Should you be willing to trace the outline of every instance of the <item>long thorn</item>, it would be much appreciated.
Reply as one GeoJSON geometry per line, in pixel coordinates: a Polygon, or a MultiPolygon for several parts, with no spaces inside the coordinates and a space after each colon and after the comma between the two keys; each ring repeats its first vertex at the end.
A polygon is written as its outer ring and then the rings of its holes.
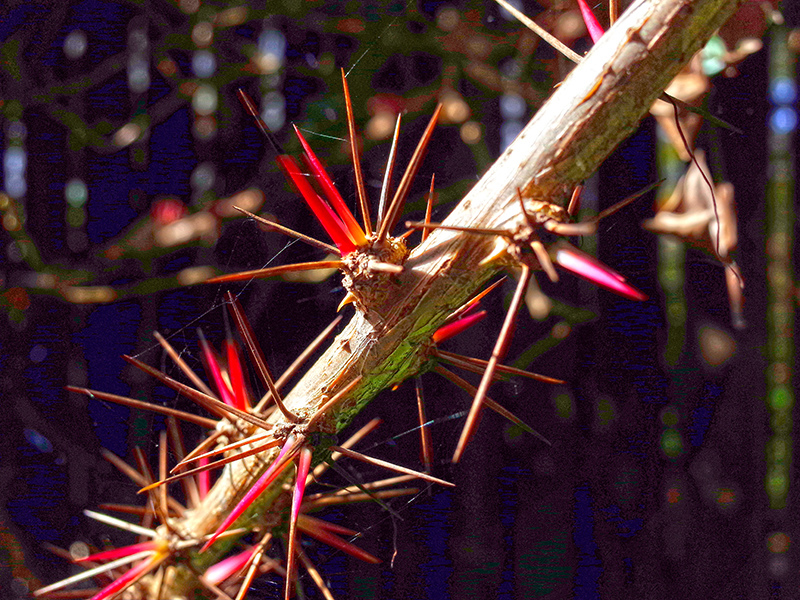
{"type": "Polygon", "coordinates": [[[419,421],[420,425],[420,437],[424,469],[430,474],[433,460],[432,453],[432,446],[430,437],[430,433],[427,426],[427,419],[425,409],[425,404],[421,380],[418,376],[415,380],[415,386],[419,421]]]}
{"type": "Polygon", "coordinates": [[[298,549],[297,530],[297,520],[299,515],[305,489],[307,478],[312,456],[311,448],[305,447],[300,450],[298,460],[296,478],[293,494],[290,514],[286,568],[286,575],[285,600],[290,600],[295,568],[295,557],[298,549]]]}
{"type": "Polygon", "coordinates": [[[590,222],[597,222],[617,212],[639,198],[640,198],[657,187],[666,180],[663,178],[630,195],[601,212],[588,220],[590,222]]]}
{"type": "Polygon", "coordinates": [[[355,128],[355,122],[349,88],[343,67],[341,73],[346,108],[348,128],[350,141],[351,155],[355,176],[357,193],[364,226],[364,231],[369,238],[372,234],[369,201],[366,193],[358,148],[358,141],[355,128]]]}
{"type": "MultiPolygon", "coordinates": [[[[280,444],[280,440],[274,440],[245,451],[226,457],[214,462],[207,462],[197,467],[152,483],[149,483],[140,489],[137,493],[144,493],[156,488],[180,479],[220,468],[226,464],[260,453],[268,449],[273,448],[280,444]]],[[[201,463],[207,459],[198,457],[201,463]]]]}
{"type": "Polygon", "coordinates": [[[299,545],[297,548],[297,553],[298,557],[303,564],[310,576],[321,593],[326,600],[335,600],[330,590],[326,584],[323,578],[314,564],[304,552],[299,545]]]}
{"type": "MultiPolygon", "coordinates": [[[[337,316],[307,347],[284,372],[275,383],[275,387],[279,390],[294,376],[308,359],[320,346],[342,320],[344,316],[337,316]]],[[[259,402],[253,412],[260,413],[266,404],[271,398],[271,393],[268,392],[259,402]]]]}
{"type": "Polygon", "coordinates": [[[568,215],[572,217],[579,211],[580,205],[581,196],[584,186],[580,184],[575,186],[573,190],[567,210],[568,215]]]}
{"type": "Polygon", "coordinates": [[[136,359],[123,354],[123,359],[157,379],[174,390],[186,396],[208,410],[226,417],[233,415],[251,424],[266,430],[271,430],[272,426],[267,422],[252,415],[204,394],[169,377],[157,370],[136,359]]]}
{"type": "Polygon", "coordinates": [[[218,537],[228,529],[255,500],[285,469],[296,453],[300,440],[294,436],[290,435],[275,460],[262,475],[227,516],[222,523],[198,552],[203,553],[215,542],[218,537]]]}
{"type": "Polygon", "coordinates": [[[405,226],[410,229],[429,229],[427,230],[441,229],[451,231],[476,234],[480,235],[501,236],[508,238],[512,238],[512,233],[505,229],[483,228],[475,228],[464,226],[451,226],[436,222],[429,223],[421,222],[406,221],[405,226]]]}
{"type": "MultiPolygon", "coordinates": [[[[473,372],[482,374],[489,362],[476,358],[459,355],[454,353],[436,349],[436,356],[452,364],[473,372]]],[[[555,378],[527,371],[498,363],[495,368],[497,372],[507,376],[518,376],[527,378],[546,383],[564,385],[565,381],[555,378]]]]}
{"type": "Polygon", "coordinates": [[[66,391],[83,394],[92,397],[139,409],[146,410],[178,418],[201,426],[205,428],[212,429],[216,427],[217,421],[175,409],[137,400],[130,398],[108,393],[75,386],[65,386],[66,391]]]}
{"type": "Polygon", "coordinates": [[[154,331],[153,335],[162,347],[181,370],[199,390],[211,396],[214,396],[213,392],[208,387],[202,379],[193,371],[172,346],[158,331],[154,331]]]}
{"type": "MultiPolygon", "coordinates": [[[[430,188],[429,193],[426,204],[426,210],[424,219],[423,223],[430,224],[431,220],[433,204],[434,200],[435,178],[435,173],[432,175],[430,188]]],[[[422,234],[421,241],[424,242],[427,238],[430,232],[430,229],[423,229],[422,234]]]]}
{"type": "Polygon", "coordinates": [[[398,472],[415,476],[424,480],[449,487],[455,487],[455,484],[446,481],[432,476],[428,474],[403,467],[390,462],[375,458],[338,446],[330,446],[331,450],[338,452],[347,457],[356,459],[371,465],[378,466],[398,472]]]}
{"type": "MultiPolygon", "coordinates": [[[[167,421],[168,430],[172,441],[173,451],[179,464],[185,459],[185,448],[180,430],[174,418],[169,417],[167,421]]],[[[199,492],[194,478],[189,478],[182,481],[184,492],[190,507],[196,507],[200,502],[199,492]]],[[[159,477],[164,479],[168,474],[159,477]]]]}
{"type": "Polygon", "coordinates": [[[306,235],[255,214],[237,206],[233,206],[234,209],[239,211],[269,228],[276,231],[295,238],[315,247],[322,249],[332,254],[338,255],[340,252],[336,247],[306,235]]]}
{"type": "MultiPolygon", "coordinates": [[[[552,445],[551,442],[519,418],[492,399],[488,395],[484,397],[484,404],[490,409],[522,429],[526,432],[540,439],[548,445],[552,445]]],[[[465,391],[471,396],[475,396],[477,389],[468,382],[440,365],[434,365],[434,371],[447,379],[465,391]]]]}
{"type": "MultiPolygon", "coordinates": [[[[357,443],[381,424],[382,420],[378,417],[374,418],[346,440],[342,445],[344,448],[350,448],[357,443]]],[[[325,462],[320,462],[314,469],[311,475],[312,478],[317,479],[329,468],[328,464],[325,462]]],[[[336,461],[342,456],[337,453],[331,453],[331,461],[336,461]]]]}
{"type": "Polygon", "coordinates": [[[541,241],[537,239],[532,239],[530,245],[543,271],[544,270],[551,282],[558,282],[559,278],[551,259],[546,249],[541,241]]]}
{"type": "Polygon", "coordinates": [[[401,120],[401,114],[398,113],[392,141],[381,188],[377,223],[379,224],[383,222],[386,212],[393,171],[396,163],[396,153],[398,145],[401,120]]]}
{"type": "Polygon", "coordinates": [[[379,244],[383,242],[395,224],[411,185],[421,163],[442,109],[441,102],[436,108],[419,142],[405,171],[385,216],[381,223],[377,238],[379,244]]]}
{"type": "Polygon", "coordinates": [[[237,95],[244,108],[255,121],[258,128],[268,141],[277,155],[281,155],[286,154],[277,139],[267,126],[261,117],[253,101],[247,93],[240,87],[237,91],[237,95]]]}
{"type": "Polygon", "coordinates": [[[567,58],[577,64],[581,62],[582,58],[576,53],[513,6],[505,0],[494,0],[515,17],[523,24],[543,39],[555,49],[560,52],[567,58]]]}
{"type": "MultiPolygon", "coordinates": [[[[193,456],[191,459],[185,459],[177,464],[170,470],[170,474],[176,473],[192,462],[203,459],[207,459],[217,455],[221,454],[249,445],[263,442],[272,438],[272,434],[259,434],[240,440],[201,454],[193,456]]],[[[278,444],[276,442],[273,446],[278,444]]]]}
{"type": "Polygon", "coordinates": [[[487,295],[505,281],[506,276],[502,277],[474,296],[445,318],[445,323],[449,323],[456,320],[466,313],[474,309],[486,295],[487,295]]]}
{"type": "Polygon", "coordinates": [[[292,264],[254,270],[219,276],[206,280],[205,283],[225,283],[239,281],[247,281],[251,279],[274,277],[285,273],[327,269],[336,269],[341,267],[343,261],[337,260],[326,260],[292,264]]]}
{"type": "Polygon", "coordinates": [[[474,433],[484,398],[492,381],[494,371],[497,364],[505,356],[510,341],[517,312],[530,278],[531,272],[529,267],[524,262],[521,266],[520,278],[496,343],[477,391],[453,457],[453,462],[458,462],[462,456],[467,443],[474,433]]]}
{"type": "Polygon", "coordinates": [[[326,170],[298,128],[294,126],[295,132],[304,150],[304,156],[308,166],[314,175],[333,209],[343,224],[345,232],[355,246],[359,247],[366,244],[366,238],[363,231],[337,189],[326,170]]]}
{"type": "Polygon", "coordinates": [[[255,337],[253,330],[245,316],[238,301],[229,290],[227,296],[229,308],[234,319],[238,330],[244,341],[260,376],[270,392],[278,408],[287,420],[293,423],[298,423],[302,420],[286,407],[270,373],[262,351],[255,337]]]}

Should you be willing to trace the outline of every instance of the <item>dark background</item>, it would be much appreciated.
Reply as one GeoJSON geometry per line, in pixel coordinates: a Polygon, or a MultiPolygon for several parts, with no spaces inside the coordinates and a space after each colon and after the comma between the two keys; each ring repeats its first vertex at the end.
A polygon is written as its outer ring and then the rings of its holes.
{"type": "MultiPolygon", "coordinates": [[[[193,82],[191,27],[218,8],[208,3],[191,15],[173,3],[75,2],[11,4],[0,13],[3,148],[7,147],[13,100],[20,101],[27,156],[24,230],[1,230],[0,276],[6,321],[0,328],[0,387],[5,408],[0,413],[0,563],[0,584],[24,598],[23,579],[50,583],[71,571],[44,546],[133,541],[85,518],[81,511],[103,502],[135,502],[136,487],[101,459],[98,449],[107,448],[130,462],[135,444],[154,457],[162,418],[67,393],[62,386],[77,385],[184,407],[186,402],[121,361],[121,353],[170,369],[151,333],[159,329],[199,372],[197,327],[218,347],[225,335],[221,286],[176,287],[175,274],[196,264],[228,272],[321,257],[319,251],[293,244],[242,219],[221,219],[211,240],[166,250],[130,248],[131,231],[152,219],[153,206],[166,196],[178,197],[192,213],[250,186],[264,190],[266,210],[296,229],[326,238],[303,204],[283,182],[272,155],[234,97],[240,85],[258,99],[269,84],[285,98],[286,125],[276,132],[291,153],[298,153],[288,124],[341,138],[346,136],[338,68],[347,68],[358,122],[364,126],[381,100],[406,109],[399,163],[404,165],[441,91],[454,90],[465,100],[484,135],[472,147],[461,142],[459,124],[445,124],[436,132],[410,199],[410,218],[418,217],[432,172],[440,194],[434,220],[441,219],[500,151],[502,126],[500,76],[527,99],[527,119],[561,67],[547,47],[523,54],[517,22],[503,20],[492,3],[460,2],[461,27],[448,35],[437,23],[441,3],[313,3],[273,15],[252,7],[243,22],[215,32],[216,74],[208,80],[219,92],[215,136],[204,141],[192,134],[197,119],[183,85],[193,82]],[[144,94],[130,92],[125,73],[130,23],[147,23],[152,83],[144,94]],[[286,57],[273,83],[263,84],[247,57],[263,27],[273,27],[286,37],[286,57]],[[120,300],[104,304],[71,303],[52,280],[117,288],[120,300]],[[116,151],[105,140],[137,114],[151,115],[147,137],[116,151]],[[73,226],[63,190],[73,176],[87,182],[84,220],[73,226]],[[64,57],[64,39],[78,27],[89,37],[87,52],[77,60],[64,57]],[[206,196],[198,194],[191,177],[199,163],[213,164],[216,176],[206,196]],[[167,77],[153,66],[169,57],[177,73],[167,77]],[[490,44],[487,56],[468,49],[481,41],[490,44]]],[[[542,354],[529,368],[567,380],[571,385],[555,389],[525,381],[494,386],[491,395],[547,437],[552,447],[514,430],[494,414],[486,414],[462,463],[449,465],[469,397],[430,373],[422,377],[434,439],[435,474],[457,483],[455,491],[427,488],[412,499],[391,502],[402,521],[373,506],[351,507],[324,515],[365,533],[356,543],[385,560],[370,567],[325,547],[308,547],[338,597],[381,598],[748,597],[793,596],[798,588],[796,550],[790,546],[785,572],[776,568],[767,543],[776,530],[798,537],[790,512],[798,493],[791,477],[787,510],[770,509],[764,483],[770,416],[765,401],[767,283],[765,191],[768,177],[768,46],[738,66],[738,77],[716,77],[706,106],[744,132],[703,129],[698,142],[710,155],[716,178],[734,183],[740,224],[739,262],[746,282],[745,330],[732,329],[722,269],[709,255],[687,251],[685,341],[676,364],[665,362],[666,322],[658,275],[658,240],[638,225],[652,214],[652,195],[604,222],[597,238],[598,255],[651,297],[644,303],[632,303],[564,276],[559,285],[541,284],[560,304],[544,322],[521,314],[509,357],[542,354]],[[711,330],[736,344],[732,357],[716,368],[703,359],[699,344],[711,330]],[[682,451],[672,456],[664,446],[665,432],[680,438],[682,451]]],[[[279,373],[330,320],[343,293],[336,276],[319,284],[259,281],[235,287],[274,370],[279,373]]],[[[654,121],[646,118],[638,132],[609,159],[589,185],[587,202],[601,209],[657,179],[654,121]]],[[[380,415],[384,422],[364,451],[415,468],[421,463],[416,427],[414,389],[409,383],[376,399],[354,426],[380,415]]],[[[490,317],[447,348],[487,358],[514,284],[507,282],[484,302],[490,317]]],[[[347,200],[355,196],[344,143],[312,136],[347,200]]],[[[388,145],[366,139],[363,158],[368,182],[380,181],[388,145]]],[[[281,598],[281,580],[259,579],[249,598],[281,598]]],[[[353,476],[367,481],[387,475],[362,465],[348,464],[353,476]]],[[[547,18],[545,7],[526,1],[525,12],[547,18]]],[[[306,575],[302,579],[308,597],[319,596],[306,575]]],[[[572,45],[585,51],[590,42],[580,38],[572,45]]]]}

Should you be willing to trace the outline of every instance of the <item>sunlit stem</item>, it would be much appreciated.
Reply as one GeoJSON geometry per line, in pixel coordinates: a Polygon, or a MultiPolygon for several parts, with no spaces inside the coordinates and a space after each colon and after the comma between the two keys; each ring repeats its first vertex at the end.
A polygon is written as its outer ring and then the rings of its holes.
{"type": "Polygon", "coordinates": [[[521,266],[520,279],[517,286],[501,330],[474,399],[455,452],[453,458],[453,462],[458,462],[462,456],[468,442],[475,430],[484,398],[492,382],[494,371],[497,364],[505,355],[510,342],[514,324],[519,307],[521,303],[530,278],[531,272],[529,267],[524,262],[521,266]]]}

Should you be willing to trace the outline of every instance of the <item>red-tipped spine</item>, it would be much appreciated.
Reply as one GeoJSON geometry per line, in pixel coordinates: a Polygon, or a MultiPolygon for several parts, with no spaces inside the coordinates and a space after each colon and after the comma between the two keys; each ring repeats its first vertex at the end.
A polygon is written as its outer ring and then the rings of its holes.
{"type": "Polygon", "coordinates": [[[623,276],[590,256],[574,248],[562,247],[557,250],[555,256],[555,262],[564,268],[584,278],[593,283],[628,299],[641,301],[646,300],[647,296],[626,282],[623,276]]]}
{"type": "Polygon", "coordinates": [[[341,253],[343,257],[357,248],[347,234],[345,226],[336,214],[313,189],[302,172],[295,160],[286,155],[280,155],[276,159],[286,175],[294,184],[319,221],[341,253]]]}
{"type": "Polygon", "coordinates": [[[347,206],[324,167],[296,126],[294,126],[295,132],[304,149],[306,161],[313,174],[317,179],[333,209],[338,215],[345,226],[347,235],[356,246],[364,246],[367,242],[364,232],[347,206]]]}
{"type": "Polygon", "coordinates": [[[432,335],[433,342],[438,344],[459,334],[484,318],[487,314],[485,310],[468,315],[441,327],[432,335]]]}
{"type": "Polygon", "coordinates": [[[226,341],[226,350],[227,354],[229,375],[234,399],[234,406],[241,410],[249,412],[250,408],[245,384],[244,373],[239,356],[239,350],[237,345],[234,341],[230,339],[226,341]]]}
{"type": "Polygon", "coordinates": [[[233,523],[256,499],[283,471],[288,466],[289,462],[282,460],[288,452],[290,448],[294,447],[295,440],[291,435],[282,448],[276,459],[254,485],[250,489],[200,550],[201,553],[205,551],[215,542],[218,537],[230,527],[233,523]]]}
{"type": "Polygon", "coordinates": [[[580,10],[588,31],[594,43],[596,43],[604,33],[604,30],[599,23],[585,0],[577,0],[579,5],[580,10]]]}

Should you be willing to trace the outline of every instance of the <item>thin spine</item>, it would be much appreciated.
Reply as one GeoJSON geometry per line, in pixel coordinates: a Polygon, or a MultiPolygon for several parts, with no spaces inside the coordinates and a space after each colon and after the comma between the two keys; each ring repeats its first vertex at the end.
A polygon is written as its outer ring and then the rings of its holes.
{"type": "MultiPolygon", "coordinates": [[[[423,223],[430,224],[431,220],[435,191],[435,173],[432,174],[430,188],[426,204],[426,210],[423,223]]],[[[422,232],[421,242],[425,242],[425,241],[430,233],[430,229],[423,229],[422,232]]]]}
{"type": "MultiPolygon", "coordinates": [[[[168,429],[172,442],[173,451],[179,464],[183,461],[186,455],[185,450],[185,445],[180,430],[175,419],[169,416],[167,422],[168,429]]],[[[199,492],[196,482],[193,478],[188,478],[182,481],[182,486],[190,507],[196,507],[200,502],[199,492]]]]}
{"type": "Polygon", "coordinates": [[[297,462],[297,471],[291,506],[287,549],[286,572],[285,600],[290,600],[295,568],[295,559],[298,547],[297,520],[299,515],[304,493],[312,456],[311,448],[305,447],[301,449],[297,462]]]}
{"type": "MultiPolygon", "coordinates": [[[[435,353],[436,356],[454,365],[476,373],[482,373],[488,364],[488,361],[483,360],[437,349],[435,353]]],[[[557,384],[567,384],[564,380],[559,379],[527,371],[498,363],[494,369],[499,373],[506,376],[518,376],[527,378],[546,383],[557,384]]]]}
{"type": "Polygon", "coordinates": [[[377,243],[382,244],[393,227],[410,188],[412,182],[418,170],[442,109],[442,104],[438,104],[416,148],[399,184],[391,203],[380,225],[377,237],[377,243]]]}
{"type": "Polygon", "coordinates": [[[355,451],[338,446],[331,446],[331,450],[341,453],[343,456],[359,460],[368,464],[381,467],[401,473],[411,475],[427,481],[448,487],[455,487],[454,484],[422,472],[411,469],[386,461],[365,455],[355,451]]]}
{"type": "Polygon", "coordinates": [[[329,203],[343,224],[345,232],[356,247],[360,247],[366,245],[366,238],[364,232],[361,228],[322,164],[307,141],[295,124],[294,130],[304,150],[305,161],[322,189],[329,203]]]}
{"type": "Polygon", "coordinates": [[[266,385],[278,409],[289,422],[300,423],[301,419],[286,407],[273,379],[265,360],[263,353],[251,327],[238,301],[230,291],[227,294],[228,306],[237,328],[245,343],[252,359],[262,380],[266,385]]]}
{"type": "MultiPolygon", "coordinates": [[[[322,343],[331,333],[344,317],[338,315],[306,348],[291,364],[278,379],[275,383],[276,390],[281,390],[284,385],[294,376],[313,353],[320,347],[322,343]]],[[[253,412],[258,413],[262,412],[266,404],[272,396],[268,391],[262,398],[256,406],[253,412]]]]}
{"type": "Polygon", "coordinates": [[[396,155],[399,138],[400,127],[402,115],[398,113],[389,154],[387,161],[384,177],[381,188],[377,223],[379,224],[383,222],[386,212],[388,199],[394,167],[396,163],[396,155]]]}
{"type": "Polygon", "coordinates": [[[421,379],[418,376],[415,380],[415,387],[417,403],[418,415],[420,426],[420,438],[424,468],[427,473],[431,473],[433,460],[430,433],[427,425],[427,421],[424,397],[421,379]]]}
{"type": "Polygon", "coordinates": [[[178,418],[188,422],[196,424],[208,429],[214,429],[218,421],[175,409],[137,400],[122,396],[85,388],[66,385],[64,389],[70,392],[82,394],[99,399],[108,401],[134,408],[146,410],[178,418]]]}
{"type": "Polygon", "coordinates": [[[355,176],[357,193],[359,201],[359,205],[364,226],[364,232],[368,238],[373,234],[372,229],[369,202],[368,197],[366,193],[358,148],[358,141],[356,132],[354,114],[348,85],[344,69],[342,68],[341,73],[345,102],[350,143],[351,155],[355,176]]]}
{"type": "Polygon", "coordinates": [[[319,261],[306,262],[254,270],[219,276],[208,279],[205,283],[226,283],[278,276],[286,273],[328,269],[339,269],[342,265],[342,261],[338,260],[325,260],[319,261]]]}
{"type": "MultiPolygon", "coordinates": [[[[551,442],[507,409],[486,395],[483,401],[487,408],[492,410],[515,425],[549,445],[552,445],[551,442]]],[[[476,388],[468,382],[451,371],[445,368],[442,365],[438,364],[433,367],[433,371],[442,376],[465,391],[471,396],[475,396],[477,392],[476,388]]]]}
{"type": "Polygon", "coordinates": [[[153,335],[162,347],[181,370],[199,390],[211,396],[215,395],[205,383],[188,365],[180,356],[167,339],[162,336],[158,331],[154,331],[153,335]]]}
{"type": "Polygon", "coordinates": [[[479,386],[453,456],[453,462],[458,462],[462,456],[467,443],[472,436],[477,425],[477,419],[483,404],[483,400],[491,384],[494,371],[497,364],[505,356],[511,337],[516,316],[531,275],[531,269],[522,262],[520,278],[496,343],[479,386]]]}
{"type": "Polygon", "coordinates": [[[237,206],[233,206],[233,208],[271,229],[302,241],[310,245],[326,251],[326,252],[337,255],[341,253],[336,247],[296,231],[292,229],[260,216],[237,206]]]}

